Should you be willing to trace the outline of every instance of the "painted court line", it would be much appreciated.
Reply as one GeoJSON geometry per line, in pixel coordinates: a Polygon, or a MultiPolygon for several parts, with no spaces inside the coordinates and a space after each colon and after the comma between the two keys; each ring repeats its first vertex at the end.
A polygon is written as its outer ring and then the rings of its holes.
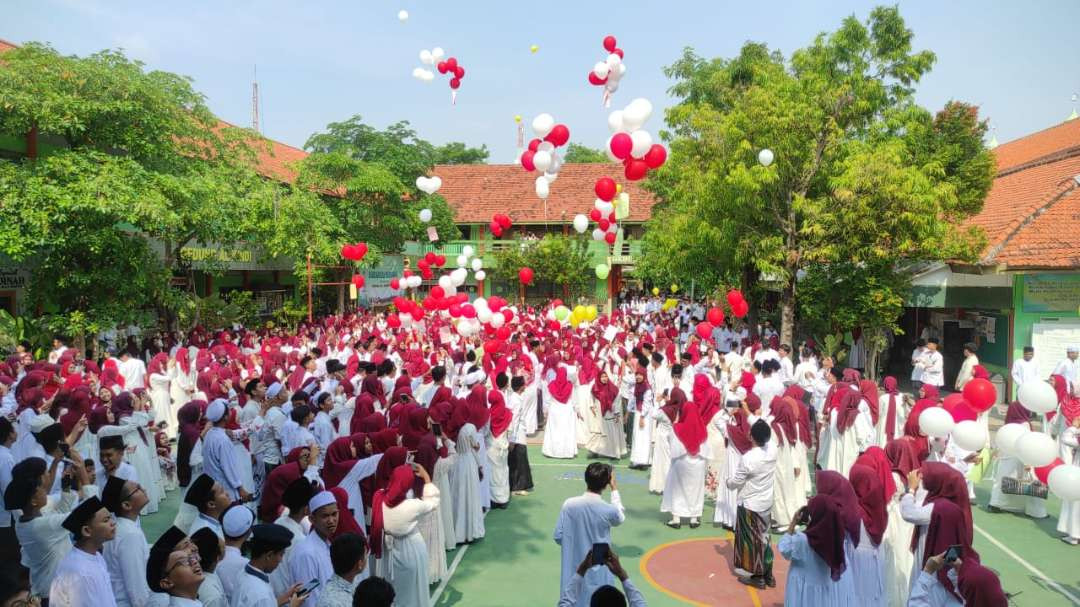
{"type": "MultiPolygon", "coordinates": [[[[649,584],[662,593],[694,607],[710,607],[706,604],[701,603],[679,594],[659,584],[650,574],[647,568],[648,561],[657,553],[666,548],[686,543],[722,539],[730,543],[734,538],[733,532],[728,532],[726,537],[719,537],[691,538],[669,542],[656,546],[643,555],[639,562],[639,570],[649,584]]],[[[752,603],[753,607],[763,607],[756,589],[750,586],[743,586],[747,591],[752,603]]]]}
{"type": "Polygon", "coordinates": [[[435,605],[452,577],[469,546],[468,544],[463,544],[457,551],[449,569],[434,593],[430,599],[430,604],[435,605]]]}
{"type": "Polygon", "coordinates": [[[986,539],[1002,551],[1043,581],[1049,586],[1062,595],[1075,605],[1080,605],[1080,600],[1044,573],[1022,558],[975,524],[974,529],[978,532],[986,539]]]}

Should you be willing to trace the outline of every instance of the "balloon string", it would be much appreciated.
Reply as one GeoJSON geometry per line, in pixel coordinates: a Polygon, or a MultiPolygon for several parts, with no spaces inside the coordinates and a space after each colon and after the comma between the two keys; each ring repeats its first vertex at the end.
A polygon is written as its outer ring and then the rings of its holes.
{"type": "Polygon", "coordinates": [[[452,91],[451,94],[451,99],[452,105],[456,105],[456,98],[457,94],[456,91],[452,91]]]}
{"type": "Polygon", "coordinates": [[[522,123],[518,123],[516,128],[517,130],[517,148],[524,148],[524,133],[525,135],[524,126],[522,123]]]}
{"type": "Polygon", "coordinates": [[[611,99],[611,94],[609,90],[605,87],[603,92],[602,99],[602,104],[604,108],[610,107],[611,99]]]}

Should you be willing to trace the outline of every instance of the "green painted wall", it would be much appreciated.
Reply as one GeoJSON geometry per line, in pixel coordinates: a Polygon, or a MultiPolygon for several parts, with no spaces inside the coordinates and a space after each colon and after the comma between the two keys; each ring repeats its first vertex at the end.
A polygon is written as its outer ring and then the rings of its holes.
{"type": "Polygon", "coordinates": [[[1007,309],[1013,306],[1012,294],[1014,290],[1008,287],[949,287],[945,288],[937,287],[913,286],[907,298],[906,305],[910,307],[933,308],[955,308],[1007,309]]]}
{"type": "MultiPolygon", "coordinates": [[[[1030,312],[1024,311],[1024,283],[1029,275],[1016,275],[1014,279],[1013,298],[1013,307],[1015,311],[1013,330],[1014,334],[1014,342],[1013,355],[1014,359],[1022,356],[1022,348],[1031,344],[1032,328],[1034,324],[1050,319],[1080,319],[1080,311],[1075,305],[1068,311],[1050,311],[1030,312]]],[[[1080,279],[1080,272],[1068,275],[1080,279]]]]}

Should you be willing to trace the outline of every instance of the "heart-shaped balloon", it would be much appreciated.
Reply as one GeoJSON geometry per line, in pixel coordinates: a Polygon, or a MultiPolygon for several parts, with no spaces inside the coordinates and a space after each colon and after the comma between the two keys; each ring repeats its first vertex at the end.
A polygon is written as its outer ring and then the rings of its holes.
{"type": "Polygon", "coordinates": [[[441,188],[442,180],[437,176],[429,177],[421,176],[416,179],[416,184],[417,188],[429,195],[433,194],[441,188]]]}

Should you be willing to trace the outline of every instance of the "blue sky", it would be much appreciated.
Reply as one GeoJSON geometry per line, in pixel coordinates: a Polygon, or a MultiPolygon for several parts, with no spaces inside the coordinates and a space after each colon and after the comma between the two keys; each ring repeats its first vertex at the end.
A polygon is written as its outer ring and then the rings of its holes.
{"type": "MultiPolygon", "coordinates": [[[[610,109],[619,109],[636,97],[647,97],[658,108],[646,128],[659,131],[669,82],[660,71],[691,45],[703,56],[733,56],[746,40],[762,41],[788,54],[852,13],[864,18],[876,3],[830,0],[787,2],[670,1],[574,2],[383,0],[236,1],[2,0],[0,37],[15,43],[46,40],[63,53],[80,55],[119,46],[151,67],[191,76],[219,117],[237,124],[250,125],[252,70],[258,64],[263,134],[298,147],[327,124],[360,113],[368,123],[381,127],[404,118],[431,142],[462,141],[491,148],[493,162],[511,162],[516,156],[514,114],[530,117],[545,111],[570,127],[571,141],[601,148],[608,135],[599,89],[586,83],[587,70],[605,55],[600,42],[607,33],[617,36],[628,70],[610,109]],[[411,77],[420,50],[439,45],[467,69],[456,105],[451,105],[444,75],[427,85],[411,77]],[[404,24],[396,18],[402,8],[411,14],[404,24]]],[[[1063,121],[1072,109],[1071,95],[1080,91],[1080,54],[1077,50],[1080,3],[1073,0],[1008,1],[900,2],[901,12],[916,35],[915,46],[935,51],[938,62],[919,87],[918,101],[933,110],[952,98],[976,103],[994,127],[1001,143],[1063,121]]]]}

